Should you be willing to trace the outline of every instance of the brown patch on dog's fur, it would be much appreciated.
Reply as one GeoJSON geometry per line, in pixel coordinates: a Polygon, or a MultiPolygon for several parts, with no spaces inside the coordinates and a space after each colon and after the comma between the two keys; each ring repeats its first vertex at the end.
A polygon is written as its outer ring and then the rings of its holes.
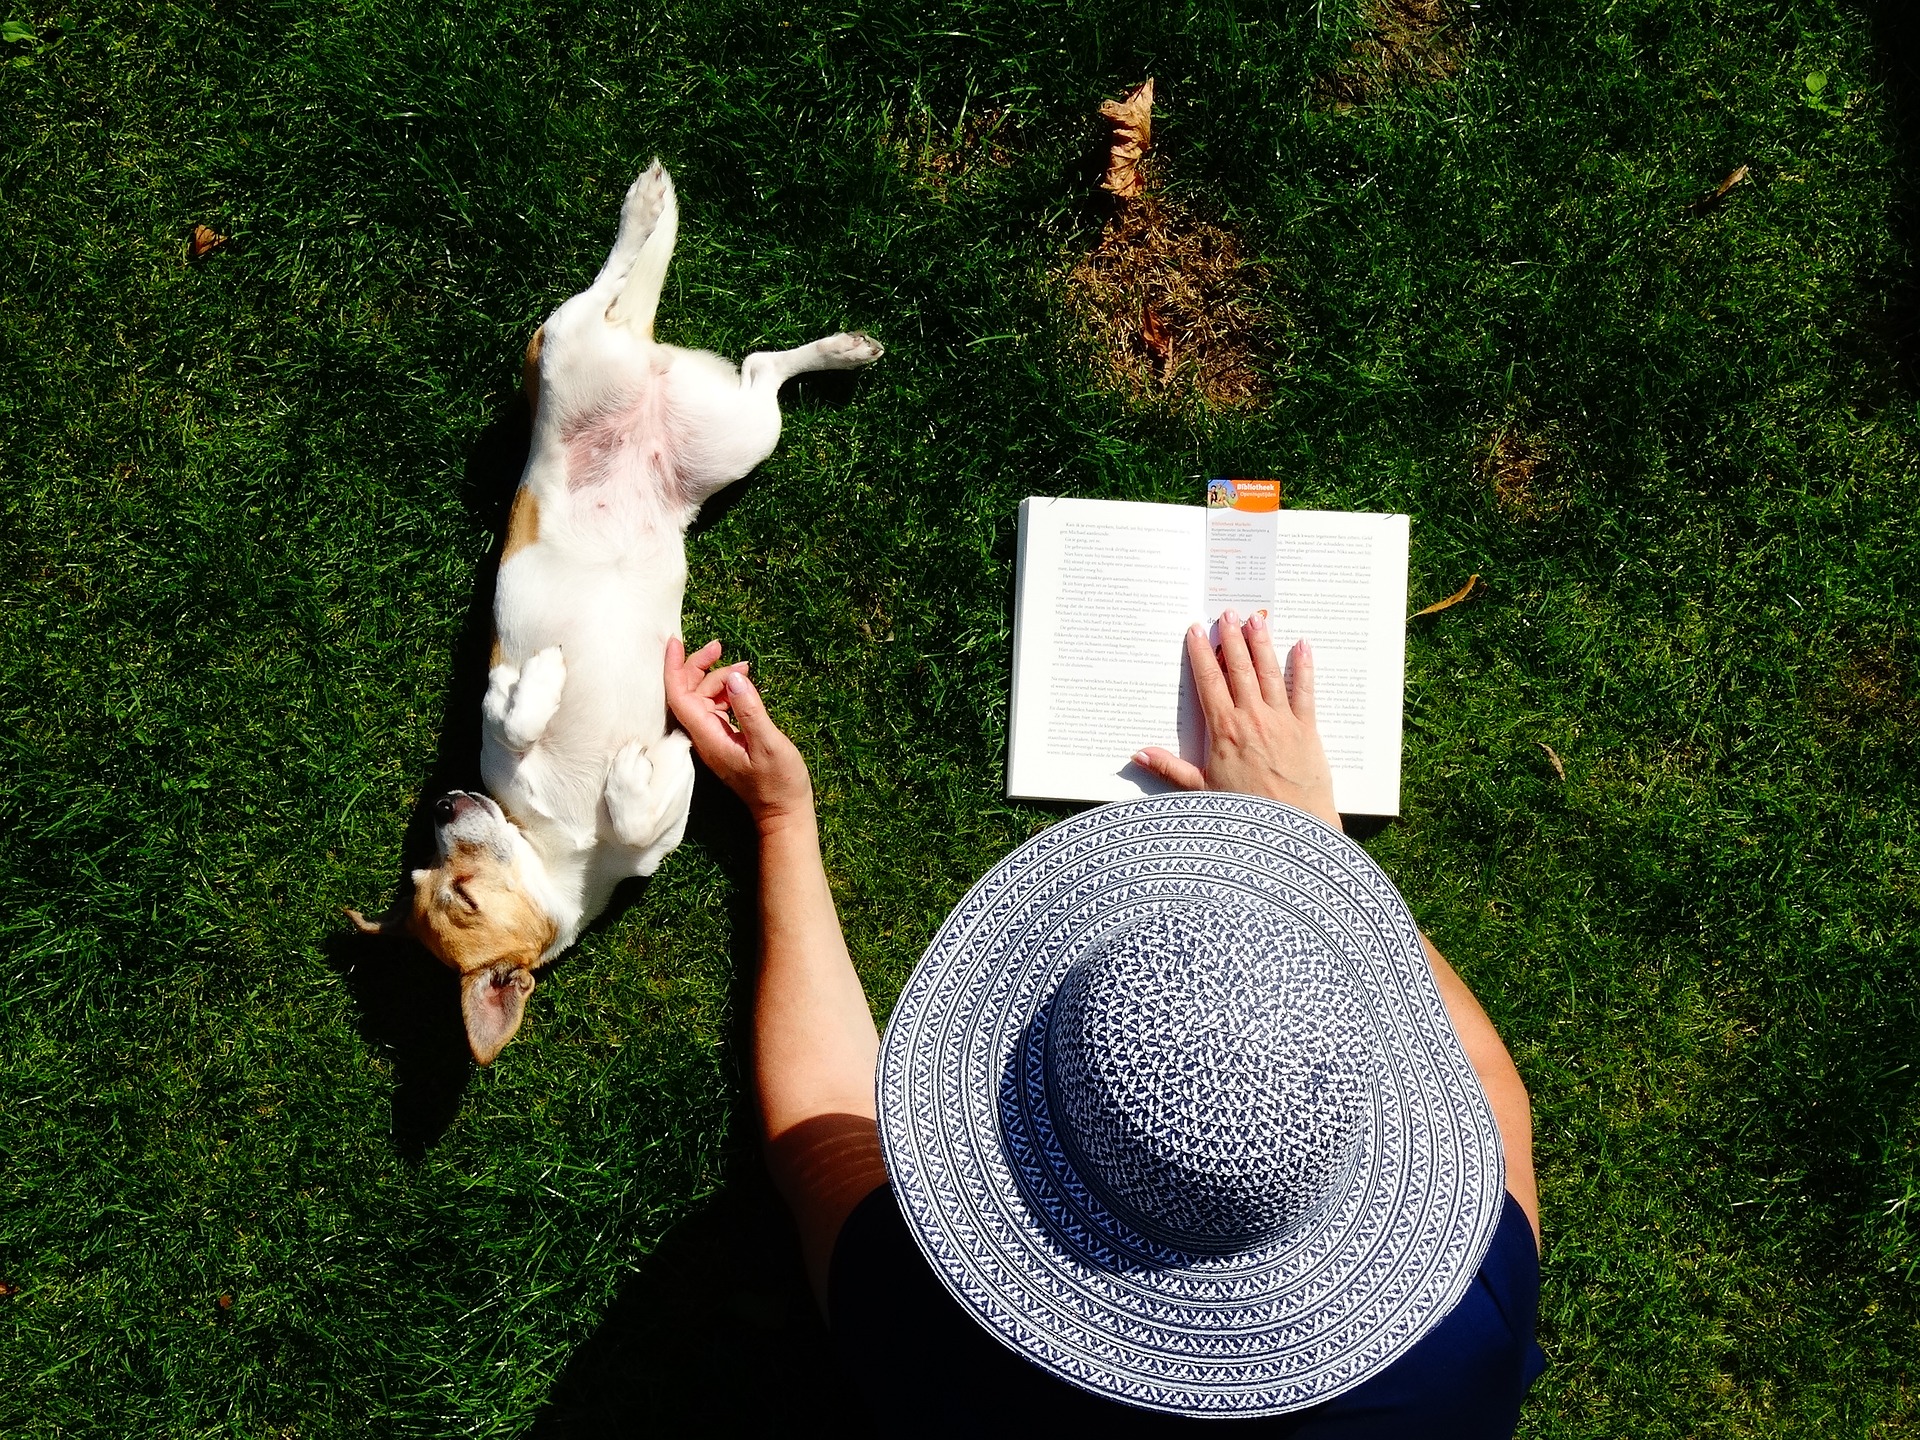
{"type": "Polygon", "coordinates": [[[1324,105],[1337,111],[1366,103],[1400,84],[1444,80],[1458,73],[1465,63],[1471,22],[1451,0],[1366,0],[1361,16],[1366,30],[1352,45],[1350,59],[1316,85],[1316,98],[1324,105]]]}
{"type": "Polygon", "coordinates": [[[528,404],[529,416],[537,413],[539,394],[539,362],[544,342],[544,324],[535,331],[526,348],[523,361],[523,385],[528,404]]]}
{"type": "Polygon", "coordinates": [[[1063,279],[1067,306],[1080,323],[1096,364],[1109,386],[1140,399],[1194,397],[1213,407],[1241,407],[1256,404],[1268,389],[1264,365],[1272,359],[1274,321],[1261,297],[1269,282],[1267,266],[1246,258],[1239,240],[1231,231],[1191,214],[1179,204],[1147,192],[1120,205],[1095,250],[1070,266],[1063,279]]]}
{"type": "Polygon", "coordinates": [[[502,565],[521,550],[538,542],[540,530],[540,514],[538,499],[529,488],[523,485],[517,490],[512,506],[506,531],[501,557],[502,565]]]}

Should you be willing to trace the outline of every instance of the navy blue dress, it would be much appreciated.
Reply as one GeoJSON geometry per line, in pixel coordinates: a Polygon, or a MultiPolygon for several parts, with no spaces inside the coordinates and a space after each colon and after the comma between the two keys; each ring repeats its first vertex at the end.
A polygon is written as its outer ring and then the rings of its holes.
{"type": "Polygon", "coordinates": [[[1494,1239],[1473,1284],[1452,1310],[1410,1350],[1374,1378],[1319,1405],[1287,1415],[1236,1420],[1185,1418],[1131,1408],[1071,1386],[1029,1363],[991,1337],[944,1289],[910,1236],[890,1186],[882,1185],[856,1207],[836,1240],[829,1278],[829,1323],[843,1367],[866,1394],[882,1433],[978,1435],[1151,1436],[1175,1432],[1296,1437],[1307,1440],[1508,1440],[1516,1427],[1521,1400],[1546,1363],[1534,1337],[1539,1293],[1538,1258],[1532,1231],[1519,1205],[1508,1195],[1494,1239]]]}

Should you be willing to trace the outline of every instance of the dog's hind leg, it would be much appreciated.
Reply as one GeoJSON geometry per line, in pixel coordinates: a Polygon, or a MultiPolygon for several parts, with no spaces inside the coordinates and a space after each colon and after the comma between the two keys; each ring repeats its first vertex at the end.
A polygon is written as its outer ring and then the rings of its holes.
{"type": "Polygon", "coordinates": [[[747,389],[776,391],[793,376],[811,371],[857,369],[872,363],[885,352],[880,343],[862,332],[843,332],[790,350],[775,352],[756,352],[748,356],[741,364],[742,385],[747,389]]]}
{"type": "Polygon", "coordinates": [[[751,353],[741,365],[737,383],[717,379],[711,372],[689,367],[693,376],[703,376],[697,391],[704,420],[696,445],[688,445],[679,454],[679,475],[685,497],[695,506],[748,473],[772,452],[782,428],[777,393],[788,378],[809,371],[861,368],[879,358],[884,349],[868,335],[846,331],[787,351],[751,353]]]}

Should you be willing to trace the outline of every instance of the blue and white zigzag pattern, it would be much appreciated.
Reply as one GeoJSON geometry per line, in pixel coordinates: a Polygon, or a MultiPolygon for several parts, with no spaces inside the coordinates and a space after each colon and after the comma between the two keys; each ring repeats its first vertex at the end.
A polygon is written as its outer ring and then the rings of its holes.
{"type": "Polygon", "coordinates": [[[997,1338],[1068,1381],[1129,1404],[1168,1412],[1255,1415],[1302,1409],[1362,1382],[1411,1347],[1464,1293],[1489,1245],[1501,1211],[1505,1175],[1493,1116],[1444,1010],[1405,902],[1364,850],[1323,823],[1271,800],[1205,792],[1159,796],[1102,807],[1060,823],[1008,856],[969,891],[938,933],[898,1000],[883,1043],[877,1094],[887,1166],[910,1229],[947,1288],[997,1338]],[[1369,1022],[1379,1071],[1346,1184],[1319,1212],[1276,1239],[1233,1254],[1191,1253],[1146,1236],[1108,1211],[1074,1174],[1049,1116],[1043,1070],[1045,1010],[1073,962],[1119,930],[1193,903],[1251,910],[1339,962],[1369,1022]]]}

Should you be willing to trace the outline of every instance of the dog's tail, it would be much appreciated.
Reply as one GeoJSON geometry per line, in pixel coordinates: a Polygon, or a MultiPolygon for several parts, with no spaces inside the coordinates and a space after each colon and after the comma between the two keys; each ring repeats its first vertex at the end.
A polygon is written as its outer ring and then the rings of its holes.
{"type": "Polygon", "coordinates": [[[608,323],[630,326],[651,340],[655,315],[677,235],[677,206],[673,184],[667,171],[657,160],[633,182],[623,206],[619,233],[603,274],[619,288],[605,312],[608,323]]]}

